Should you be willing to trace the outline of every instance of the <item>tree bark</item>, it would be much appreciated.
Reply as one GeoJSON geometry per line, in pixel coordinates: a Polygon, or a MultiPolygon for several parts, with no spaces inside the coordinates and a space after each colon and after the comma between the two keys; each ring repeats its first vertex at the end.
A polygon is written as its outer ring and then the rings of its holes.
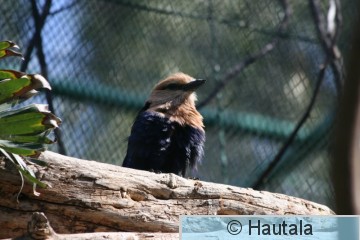
{"type": "Polygon", "coordinates": [[[40,159],[48,163],[47,167],[32,166],[39,179],[52,187],[36,190],[42,194],[35,196],[32,192],[32,185],[26,183],[17,204],[16,197],[21,185],[21,180],[18,174],[7,169],[4,164],[0,164],[0,238],[13,237],[25,234],[33,212],[44,212],[56,233],[114,232],[120,231],[131,232],[152,232],[175,233],[179,232],[179,215],[238,215],[269,214],[326,215],[335,214],[328,207],[302,199],[280,194],[263,191],[256,191],[251,189],[182,178],[173,174],[159,174],[120,167],[113,165],[68,157],[48,151],[41,154],[40,159]]]}
{"type": "MultiPolygon", "coordinates": [[[[13,240],[71,240],[88,240],[119,239],[144,239],[149,240],[153,239],[162,240],[172,240],[179,239],[179,233],[142,233],[120,232],[109,232],[93,233],[71,234],[58,234],[54,231],[44,213],[34,212],[31,219],[28,224],[28,229],[26,234],[22,236],[14,238],[10,238],[13,240]]],[[[9,239],[3,239],[5,240],[11,240],[9,239]]]]}

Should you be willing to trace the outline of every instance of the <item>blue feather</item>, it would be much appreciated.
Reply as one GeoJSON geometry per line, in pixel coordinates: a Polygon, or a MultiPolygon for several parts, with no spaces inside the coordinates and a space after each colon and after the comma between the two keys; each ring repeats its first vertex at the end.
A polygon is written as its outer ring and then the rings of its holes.
{"type": "Polygon", "coordinates": [[[141,111],[138,115],[134,122],[128,142],[128,149],[122,166],[126,167],[144,170],[150,170],[159,171],[165,173],[173,173],[184,176],[188,167],[195,168],[202,158],[204,154],[203,148],[205,140],[205,132],[201,129],[195,128],[191,126],[182,126],[176,122],[173,122],[157,113],[150,111],[141,111]]]}

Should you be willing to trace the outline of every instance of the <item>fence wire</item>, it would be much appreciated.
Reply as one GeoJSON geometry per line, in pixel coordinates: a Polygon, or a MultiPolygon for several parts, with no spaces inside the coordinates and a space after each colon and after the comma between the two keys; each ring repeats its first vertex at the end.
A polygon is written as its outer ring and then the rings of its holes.
{"type": "MultiPolygon", "coordinates": [[[[126,152],[126,140],[135,117],[156,82],[174,72],[181,71],[198,78],[207,79],[206,85],[198,91],[199,107],[204,117],[207,139],[203,163],[192,175],[197,176],[202,180],[263,189],[305,198],[334,207],[334,194],[331,179],[331,152],[333,120],[341,86],[333,66],[327,67],[313,106],[293,141],[285,147],[284,153],[268,174],[264,174],[286,142],[307,110],[313,96],[319,76],[320,68],[327,54],[318,32],[311,1],[237,0],[154,1],[98,0],[41,0],[3,0],[1,6],[0,35],[3,40],[12,40],[18,43],[24,52],[29,51],[26,72],[42,72],[46,66],[47,77],[53,88],[51,99],[46,100],[44,95],[40,95],[37,101],[52,102],[55,113],[63,119],[59,142],[62,146],[56,145],[49,148],[74,157],[100,161],[121,165],[126,152]],[[44,10],[47,4],[50,8],[48,15],[44,10]]],[[[351,36],[351,26],[356,14],[350,0],[345,0],[341,6],[342,20],[339,38],[336,43],[341,52],[346,53],[352,49],[346,44],[351,36]]],[[[321,13],[325,19],[330,5],[339,1],[319,1],[321,13]]],[[[22,63],[10,60],[5,67],[19,68],[22,63]]]]}

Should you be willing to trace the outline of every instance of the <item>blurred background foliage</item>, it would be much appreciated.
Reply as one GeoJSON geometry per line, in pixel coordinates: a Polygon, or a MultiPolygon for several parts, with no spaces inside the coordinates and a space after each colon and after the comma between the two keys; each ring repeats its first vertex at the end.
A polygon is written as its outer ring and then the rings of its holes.
{"type": "MultiPolygon", "coordinates": [[[[233,78],[209,101],[202,104],[200,110],[205,119],[207,138],[204,161],[197,171],[190,174],[203,180],[245,187],[253,186],[284,144],[309,105],[325,54],[318,36],[309,1],[289,0],[287,7],[292,9],[285,30],[279,33],[278,28],[285,14],[282,1],[268,0],[199,0],[190,1],[147,0],[3,0],[1,5],[0,32],[1,38],[15,41],[24,49],[29,49],[37,28],[34,3],[40,16],[46,4],[50,4],[50,10],[41,29],[41,45],[34,44],[27,67],[29,71],[41,73],[46,65],[48,79],[53,89],[52,102],[56,114],[63,119],[59,142],[63,144],[63,149],[55,146],[50,149],[75,157],[121,165],[126,152],[126,140],[135,117],[156,82],[174,72],[181,71],[198,78],[208,79],[207,84],[198,91],[199,104],[221,84],[229,69],[261,49],[276,38],[273,50],[258,58],[233,78]],[[38,51],[44,54],[42,61],[38,51]]],[[[325,72],[325,77],[309,117],[298,133],[296,139],[287,149],[280,162],[259,188],[297,196],[334,207],[334,195],[330,172],[333,119],[340,91],[332,71],[329,67],[325,72]]],[[[357,13],[351,0],[343,0],[341,4],[342,21],[340,37],[337,44],[344,55],[350,50],[351,27],[357,13]]],[[[18,60],[11,59],[4,62],[2,68],[18,66],[18,60]]],[[[330,0],[321,1],[323,14],[327,14],[330,0]]],[[[50,101],[44,96],[38,96],[40,101],[50,101]]]]}

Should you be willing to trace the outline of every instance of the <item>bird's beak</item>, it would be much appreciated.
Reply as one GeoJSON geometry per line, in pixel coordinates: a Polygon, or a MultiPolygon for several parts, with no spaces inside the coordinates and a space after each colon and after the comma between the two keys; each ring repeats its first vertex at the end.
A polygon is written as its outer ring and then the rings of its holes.
{"type": "Polygon", "coordinates": [[[183,89],[185,91],[195,91],[195,90],[206,82],[206,80],[200,79],[197,79],[193,80],[193,81],[186,84],[183,89]]]}

